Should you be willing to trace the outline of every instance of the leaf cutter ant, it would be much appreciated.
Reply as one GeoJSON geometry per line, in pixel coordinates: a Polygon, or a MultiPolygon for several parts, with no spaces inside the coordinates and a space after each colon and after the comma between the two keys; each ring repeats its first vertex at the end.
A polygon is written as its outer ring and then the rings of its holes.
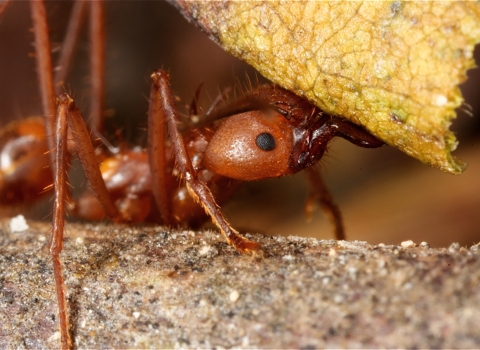
{"type": "MultiPolygon", "coordinates": [[[[59,312],[62,349],[71,348],[64,283],[59,255],[62,249],[66,210],[83,219],[97,220],[107,216],[116,222],[132,223],[150,220],[169,225],[198,226],[210,217],[225,237],[228,243],[241,253],[261,253],[260,245],[243,237],[226,220],[219,206],[230,198],[242,182],[279,177],[306,170],[312,187],[305,211],[311,211],[311,204],[318,201],[333,223],[336,239],[345,239],[340,212],[315,167],[325,152],[329,141],[335,137],[341,137],[359,146],[369,148],[380,147],[383,143],[361,128],[341,118],[324,113],[308,101],[276,85],[262,85],[229,102],[223,102],[223,94],[216,99],[209,110],[198,118],[199,122],[189,126],[181,122],[170,86],[168,73],[162,69],[153,72],[148,114],[148,149],[110,149],[110,154],[104,151],[96,152],[84,121],[72,98],[64,93],[55,98],[54,88],[62,79],[53,79],[44,1],[32,0],[31,4],[36,42],[37,63],[45,120],[29,119],[6,126],[0,134],[0,204],[31,201],[44,188],[53,182],[54,194],[53,228],[50,250],[53,262],[59,312]],[[67,163],[72,152],[77,153],[91,189],[68,205],[70,198],[67,183],[67,163]],[[52,169],[45,166],[54,161],[52,169]]],[[[102,130],[104,54],[102,54],[103,36],[103,10],[101,1],[89,2],[92,39],[91,61],[95,103],[93,101],[94,128],[102,130]]],[[[69,51],[76,33],[67,34],[63,50],[69,51]]],[[[76,1],[76,11],[87,11],[85,2],[76,1]]],[[[197,116],[196,98],[190,108],[192,116],[197,116]]]]}

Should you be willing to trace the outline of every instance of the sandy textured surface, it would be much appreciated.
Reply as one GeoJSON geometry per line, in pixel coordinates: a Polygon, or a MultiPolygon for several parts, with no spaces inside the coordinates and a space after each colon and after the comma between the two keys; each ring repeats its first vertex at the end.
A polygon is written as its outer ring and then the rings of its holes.
{"type": "MultiPolygon", "coordinates": [[[[354,347],[437,348],[441,347],[480,348],[480,247],[463,248],[455,244],[448,248],[431,249],[425,244],[418,246],[375,246],[360,242],[320,241],[312,238],[253,236],[255,240],[262,242],[266,253],[263,259],[239,255],[215,232],[174,231],[160,227],[131,228],[120,226],[70,224],[63,253],[73,329],[72,334],[77,348],[256,347],[273,348],[354,347]]],[[[58,346],[58,328],[50,258],[45,248],[48,237],[49,224],[29,222],[30,228],[25,232],[11,233],[8,220],[2,220],[0,227],[0,349],[53,348],[58,346]]]]}

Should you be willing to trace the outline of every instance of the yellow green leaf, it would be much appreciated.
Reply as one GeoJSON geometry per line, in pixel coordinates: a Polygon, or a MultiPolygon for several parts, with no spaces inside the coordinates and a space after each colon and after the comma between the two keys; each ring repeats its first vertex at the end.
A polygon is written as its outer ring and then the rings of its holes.
{"type": "Polygon", "coordinates": [[[475,44],[480,41],[480,4],[473,1],[452,2],[448,1],[363,1],[285,1],[234,1],[192,2],[179,0],[176,4],[187,18],[198,25],[228,52],[246,61],[270,80],[310,100],[327,113],[341,116],[363,126],[378,138],[427,164],[458,175],[467,165],[450,154],[458,145],[454,135],[448,128],[456,115],[455,110],[463,101],[458,85],[466,79],[466,70],[474,66],[472,55],[475,44]]]}

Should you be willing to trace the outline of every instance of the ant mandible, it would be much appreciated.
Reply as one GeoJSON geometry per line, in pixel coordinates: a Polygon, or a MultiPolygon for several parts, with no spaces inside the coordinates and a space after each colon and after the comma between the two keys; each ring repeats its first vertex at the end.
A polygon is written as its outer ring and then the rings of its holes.
{"type": "MultiPolygon", "coordinates": [[[[225,219],[219,206],[231,197],[241,182],[280,177],[306,170],[313,187],[308,202],[318,201],[333,222],[336,239],[345,239],[341,215],[315,166],[324,154],[331,139],[338,136],[362,147],[372,148],[382,146],[382,142],[361,128],[341,118],[326,114],[308,101],[276,85],[262,85],[229,102],[223,102],[223,94],[218,97],[205,115],[199,117],[200,122],[187,128],[181,121],[170,87],[168,73],[162,69],[153,72],[148,114],[148,146],[146,151],[141,149],[111,149],[111,155],[95,151],[90,135],[80,113],[71,97],[65,93],[53,100],[51,63],[45,62],[50,59],[48,36],[44,36],[36,46],[45,116],[55,116],[44,121],[32,119],[9,125],[0,132],[0,204],[29,201],[53,180],[55,201],[53,216],[53,228],[50,250],[53,262],[59,311],[62,348],[71,348],[64,284],[59,256],[62,249],[66,209],[82,219],[97,220],[107,216],[114,221],[131,223],[152,220],[168,225],[199,226],[210,216],[229,244],[242,253],[261,253],[260,245],[243,237],[225,219]],[[77,153],[91,189],[68,206],[67,165],[71,147],[77,153]],[[54,149],[50,156],[54,160],[53,173],[45,167],[50,159],[43,154],[50,149],[54,149]],[[56,101],[56,111],[52,113],[51,101],[56,101]],[[74,142],[73,148],[68,144],[71,137],[74,142]],[[55,135],[55,140],[47,135],[55,135]]],[[[31,0],[37,41],[41,25],[47,25],[42,1],[31,0]]],[[[97,52],[93,52],[92,66],[105,59],[97,52]]],[[[191,115],[197,116],[196,98],[190,107],[191,115]]],[[[92,15],[92,22],[102,16],[92,15]]]]}

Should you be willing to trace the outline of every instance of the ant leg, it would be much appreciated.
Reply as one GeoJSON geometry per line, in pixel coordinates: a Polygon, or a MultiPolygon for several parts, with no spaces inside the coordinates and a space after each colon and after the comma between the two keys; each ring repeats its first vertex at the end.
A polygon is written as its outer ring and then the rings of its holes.
{"type": "Polygon", "coordinates": [[[66,94],[62,94],[57,100],[56,128],[55,133],[55,166],[54,179],[55,197],[53,217],[53,229],[50,247],[50,253],[52,257],[60,322],[61,343],[62,349],[72,349],[72,343],[69,331],[69,325],[67,313],[67,304],[61,262],[59,256],[63,248],[63,236],[65,224],[65,203],[69,195],[67,184],[67,152],[68,132],[67,127],[71,130],[77,147],[77,152],[92,190],[108,215],[116,221],[122,220],[118,211],[108,193],[100,172],[88,131],[82,118],[72,99],[66,94]]]}
{"type": "Polygon", "coordinates": [[[335,237],[338,240],[345,240],[345,236],[342,217],[339,208],[333,200],[331,193],[325,185],[318,169],[314,166],[305,169],[308,178],[311,185],[311,190],[309,195],[305,204],[305,213],[308,219],[310,219],[315,208],[315,202],[318,201],[321,206],[323,211],[326,213],[334,227],[335,237]]]}
{"type": "Polygon", "coordinates": [[[384,143],[368,132],[355,124],[346,120],[342,118],[335,117],[331,117],[328,123],[330,129],[334,131],[333,135],[341,137],[354,144],[361,147],[368,148],[376,148],[381,147],[384,143]]]}
{"type": "MultiPolygon", "coordinates": [[[[311,154],[315,155],[315,159],[319,160],[326,150],[326,146],[331,139],[336,136],[341,137],[360,147],[371,148],[381,147],[384,143],[360,127],[344,119],[327,115],[328,118],[319,120],[317,125],[312,128],[317,131],[315,139],[312,141],[313,145],[310,151],[311,154]]],[[[345,235],[342,220],[341,213],[338,207],[334,202],[332,196],[323,182],[318,169],[311,167],[305,169],[312,186],[312,190],[306,203],[305,207],[305,211],[307,218],[311,217],[316,201],[319,201],[323,209],[330,219],[335,228],[335,236],[337,240],[345,240],[345,235]]],[[[300,170],[304,167],[300,167],[296,170],[300,170]]]]}
{"type": "Polygon", "coordinates": [[[167,181],[168,173],[166,157],[166,137],[167,133],[166,126],[166,118],[160,97],[159,87],[152,75],[153,82],[151,88],[149,101],[148,120],[148,146],[147,148],[149,161],[149,165],[152,178],[152,192],[163,223],[167,225],[172,225],[172,208],[171,197],[167,181]]]}
{"type": "Polygon", "coordinates": [[[204,209],[211,217],[216,226],[219,228],[229,244],[242,253],[252,253],[261,252],[260,244],[248,240],[235,231],[225,219],[210,190],[203,182],[199,180],[190,158],[186,150],[184,142],[182,137],[177,129],[177,124],[179,121],[179,116],[169,84],[169,78],[168,73],[162,70],[158,70],[151,76],[154,85],[158,86],[158,91],[167,122],[173,149],[175,153],[176,165],[186,182],[187,188],[190,194],[204,209]]]}
{"type": "Polygon", "coordinates": [[[63,248],[63,235],[65,223],[65,203],[67,196],[66,192],[67,182],[66,176],[67,158],[66,146],[67,140],[67,125],[66,118],[67,110],[65,105],[61,104],[58,109],[56,127],[55,169],[54,176],[55,199],[53,217],[53,229],[50,247],[50,252],[53,262],[54,274],[60,323],[61,343],[62,349],[72,349],[72,343],[69,331],[70,328],[67,313],[67,304],[65,294],[65,286],[63,276],[61,263],[59,255],[63,248]]]}
{"type": "MultiPolygon", "coordinates": [[[[50,54],[51,52],[46,14],[45,5],[43,0],[32,0],[30,1],[34,35],[35,37],[35,47],[38,77],[39,81],[43,112],[45,119],[45,125],[49,149],[54,149],[54,144],[55,104],[53,79],[52,74],[52,62],[50,54]]],[[[54,154],[50,152],[52,163],[54,163],[54,154]]]]}
{"type": "Polygon", "coordinates": [[[62,349],[72,349],[72,343],[69,331],[69,325],[67,313],[67,306],[61,262],[59,255],[63,247],[63,234],[65,222],[65,200],[69,197],[66,181],[66,144],[67,140],[66,113],[64,109],[59,109],[58,116],[57,130],[55,130],[55,114],[54,93],[51,58],[45,7],[43,0],[31,0],[30,4],[35,36],[35,47],[37,59],[37,66],[45,125],[49,149],[56,149],[49,154],[54,165],[53,170],[54,176],[55,198],[52,237],[50,247],[50,253],[52,257],[60,324],[61,342],[62,349]],[[56,141],[53,139],[57,135],[56,141]]]}
{"type": "Polygon", "coordinates": [[[82,117],[74,102],[68,94],[64,93],[58,99],[59,110],[62,105],[67,111],[67,122],[76,146],[76,150],[88,182],[93,193],[102,206],[105,212],[113,221],[118,222],[126,221],[122,217],[112,200],[108,192],[100,170],[90,136],[82,117]]]}
{"type": "Polygon", "coordinates": [[[100,0],[95,0],[90,2],[90,39],[91,43],[90,54],[91,76],[91,83],[92,87],[91,94],[91,114],[90,127],[100,131],[103,131],[105,104],[105,46],[105,9],[104,2],[100,0]]]}
{"type": "Polygon", "coordinates": [[[54,79],[56,95],[60,95],[63,91],[63,87],[71,65],[75,47],[77,43],[84,18],[86,14],[87,4],[89,4],[85,1],[76,0],[73,6],[68,24],[67,32],[63,41],[57,67],[54,69],[56,70],[54,79]]]}

